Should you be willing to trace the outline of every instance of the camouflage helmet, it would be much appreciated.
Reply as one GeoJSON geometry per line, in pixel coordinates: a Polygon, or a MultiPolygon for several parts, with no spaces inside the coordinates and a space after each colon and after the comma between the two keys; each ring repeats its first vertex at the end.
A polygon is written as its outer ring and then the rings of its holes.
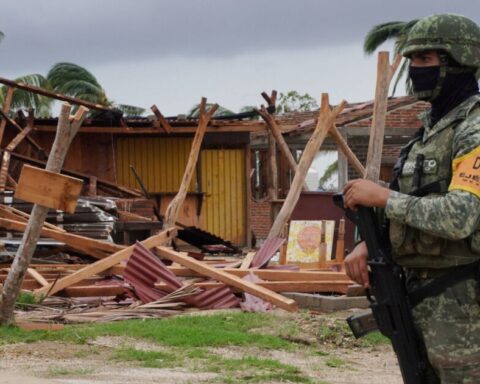
{"type": "Polygon", "coordinates": [[[475,22],[468,18],[460,15],[452,14],[437,14],[420,19],[412,28],[408,34],[406,43],[402,53],[404,57],[409,57],[416,52],[428,50],[441,50],[446,52],[461,65],[472,67],[480,68],[480,28],[475,22]]]}

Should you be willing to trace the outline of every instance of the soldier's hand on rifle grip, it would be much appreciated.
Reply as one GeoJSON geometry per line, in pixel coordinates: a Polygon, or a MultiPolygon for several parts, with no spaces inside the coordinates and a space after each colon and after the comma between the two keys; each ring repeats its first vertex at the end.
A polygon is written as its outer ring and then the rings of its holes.
{"type": "Polygon", "coordinates": [[[344,201],[345,207],[355,211],[358,204],[366,207],[373,207],[384,208],[386,205],[390,191],[388,188],[385,188],[371,181],[364,179],[356,179],[348,182],[345,186],[343,190],[344,201]]]}
{"type": "Polygon", "coordinates": [[[352,280],[366,288],[370,287],[369,286],[369,281],[367,259],[368,253],[366,243],[362,241],[356,246],[350,254],[348,254],[344,262],[345,268],[347,274],[352,280]]]}

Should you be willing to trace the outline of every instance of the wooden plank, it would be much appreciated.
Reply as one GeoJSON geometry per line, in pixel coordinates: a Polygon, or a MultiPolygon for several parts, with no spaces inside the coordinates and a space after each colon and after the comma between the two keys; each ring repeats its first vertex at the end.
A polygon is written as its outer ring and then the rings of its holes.
{"type": "MultiPolygon", "coordinates": [[[[40,232],[42,236],[48,237],[63,242],[68,246],[76,250],[99,259],[104,259],[107,255],[104,253],[112,253],[117,252],[125,248],[124,246],[86,237],[65,232],[61,232],[47,228],[43,228],[40,232]]],[[[0,218],[0,227],[16,231],[23,232],[26,230],[27,224],[16,220],[0,218]]]]}
{"type": "Polygon", "coordinates": [[[218,107],[218,104],[213,105],[208,111],[205,110],[207,98],[202,98],[200,106],[200,114],[198,126],[192,144],[191,149],[184,174],[180,186],[179,191],[169,205],[166,210],[164,222],[164,228],[169,228],[174,226],[179,214],[179,211],[184,201],[195,170],[198,157],[205,132],[208,124],[218,107]]]}
{"type": "MultiPolygon", "coordinates": [[[[274,292],[301,292],[305,293],[320,292],[332,292],[346,294],[351,284],[350,282],[340,281],[331,281],[327,282],[321,281],[294,281],[288,282],[277,281],[273,282],[261,282],[255,283],[259,286],[274,292]]],[[[83,297],[106,296],[114,296],[123,293],[125,290],[117,285],[82,285],[65,288],[65,294],[69,297],[83,297]]],[[[222,283],[208,281],[210,282],[199,282],[194,284],[195,287],[206,289],[216,289],[226,286],[222,283]]],[[[156,283],[155,287],[159,289],[168,289],[167,285],[163,283],[156,283]]],[[[232,291],[236,293],[243,291],[233,286],[232,291]]]]}
{"type": "Polygon", "coordinates": [[[252,261],[256,253],[256,251],[251,251],[253,252],[248,252],[244,259],[243,259],[241,264],[239,268],[240,269],[244,270],[249,268],[252,261]]]}
{"type": "Polygon", "coordinates": [[[228,273],[222,270],[213,268],[205,264],[187,256],[185,256],[166,247],[161,246],[155,248],[159,255],[163,257],[193,270],[204,275],[240,289],[244,292],[254,295],[272,303],[280,308],[290,311],[295,311],[298,309],[295,301],[280,295],[272,291],[228,273]]]}
{"type": "Polygon", "coordinates": [[[49,282],[38,272],[34,269],[32,268],[28,268],[27,271],[27,273],[31,275],[35,280],[43,286],[48,286],[49,284],[49,282]]]}
{"type": "Polygon", "coordinates": [[[161,113],[155,104],[150,108],[155,115],[160,125],[164,130],[168,134],[172,132],[173,130],[170,124],[169,123],[161,113]]]}
{"type": "MultiPolygon", "coordinates": [[[[2,217],[16,221],[27,222],[30,216],[30,215],[13,207],[9,207],[0,204],[0,217],[2,217]]],[[[66,232],[64,229],[47,222],[45,222],[44,227],[55,231],[64,233],[66,232]]]]}
{"type": "Polygon", "coordinates": [[[24,164],[14,196],[19,199],[50,208],[64,211],[73,214],[75,210],[78,198],[82,189],[83,184],[83,180],[41,169],[24,164]]]}
{"type": "Polygon", "coordinates": [[[337,240],[336,244],[336,248],[335,261],[339,263],[343,263],[344,259],[345,249],[344,243],[345,229],[345,219],[340,219],[339,223],[337,240]]]}
{"type": "MultiPolygon", "coordinates": [[[[52,295],[78,282],[104,271],[121,262],[128,259],[131,255],[135,246],[136,245],[132,245],[92,264],[86,266],[70,275],[60,279],[54,283],[35,291],[35,295],[52,295]]],[[[149,237],[141,242],[145,247],[150,248],[169,241],[176,232],[174,229],[167,229],[156,235],[149,237]]]]}

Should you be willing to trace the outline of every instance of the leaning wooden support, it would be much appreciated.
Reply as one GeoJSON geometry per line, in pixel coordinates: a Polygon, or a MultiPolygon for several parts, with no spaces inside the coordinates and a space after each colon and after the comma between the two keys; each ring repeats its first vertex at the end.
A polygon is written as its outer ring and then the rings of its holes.
{"type": "MultiPolygon", "coordinates": [[[[72,285],[99,273],[100,273],[129,258],[134,250],[135,244],[134,244],[115,253],[106,258],[105,258],[87,266],[42,288],[35,291],[35,294],[41,296],[48,295],[52,295],[72,285]]],[[[158,234],[146,239],[141,242],[145,247],[149,248],[167,243],[176,232],[173,230],[164,230],[158,234]]]]}
{"type": "Polygon", "coordinates": [[[346,104],[343,100],[338,106],[331,110],[329,106],[329,101],[328,94],[322,94],[321,106],[317,125],[305,148],[299,163],[298,168],[291,185],[290,190],[280,211],[276,218],[268,235],[267,239],[279,237],[297,202],[308,171],[315,156],[326,137],[331,127],[334,123],[337,115],[342,111],[346,104]]]}
{"type": "Polygon", "coordinates": [[[174,226],[177,220],[180,209],[184,201],[195,170],[202,142],[208,124],[216,111],[218,107],[218,103],[212,106],[209,111],[206,111],[206,104],[207,100],[206,98],[202,98],[200,106],[200,114],[199,121],[195,136],[193,140],[191,149],[184,174],[180,185],[179,190],[168,206],[166,210],[163,226],[164,229],[169,228],[174,226]]]}
{"type": "Polygon", "coordinates": [[[155,104],[150,108],[156,117],[159,123],[161,128],[168,134],[172,132],[173,130],[171,126],[155,104]]]}
{"type": "Polygon", "coordinates": [[[345,140],[339,131],[335,124],[333,124],[329,132],[332,137],[336,143],[338,148],[344,154],[348,161],[356,170],[363,177],[365,174],[365,169],[354,153],[350,148],[345,140]]]}
{"type": "Polygon", "coordinates": [[[388,97],[388,93],[391,80],[401,60],[401,55],[397,56],[392,66],[389,63],[389,52],[379,52],[377,66],[377,76],[372,123],[369,142],[366,165],[365,178],[369,180],[375,181],[379,180],[382,155],[383,149],[384,131],[386,119],[388,97]]]}
{"type": "Polygon", "coordinates": [[[162,257],[184,266],[205,276],[207,276],[231,286],[238,288],[244,292],[254,295],[272,303],[280,308],[290,311],[295,311],[298,309],[295,301],[258,285],[245,280],[221,270],[207,265],[190,257],[186,256],[167,247],[156,247],[155,251],[162,257]]]}
{"type": "MultiPolygon", "coordinates": [[[[42,227],[47,215],[48,208],[35,204],[32,210],[28,224],[11,268],[4,285],[1,297],[0,310],[0,323],[4,325],[9,325],[12,321],[15,302],[20,292],[21,287],[39,238],[42,227]]],[[[55,138],[47,163],[46,170],[58,173],[61,169],[68,149],[75,135],[82,124],[88,110],[81,106],[70,123],[70,114],[71,106],[65,102],[62,106],[55,138]]]]}

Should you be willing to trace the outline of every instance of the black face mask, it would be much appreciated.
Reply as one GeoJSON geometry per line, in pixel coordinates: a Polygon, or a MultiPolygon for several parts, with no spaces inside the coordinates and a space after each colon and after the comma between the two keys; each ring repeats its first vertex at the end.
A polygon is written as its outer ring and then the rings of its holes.
{"type": "Polygon", "coordinates": [[[415,95],[419,100],[430,101],[432,94],[438,83],[440,75],[440,66],[416,67],[409,66],[409,76],[411,80],[414,89],[415,95]]]}

